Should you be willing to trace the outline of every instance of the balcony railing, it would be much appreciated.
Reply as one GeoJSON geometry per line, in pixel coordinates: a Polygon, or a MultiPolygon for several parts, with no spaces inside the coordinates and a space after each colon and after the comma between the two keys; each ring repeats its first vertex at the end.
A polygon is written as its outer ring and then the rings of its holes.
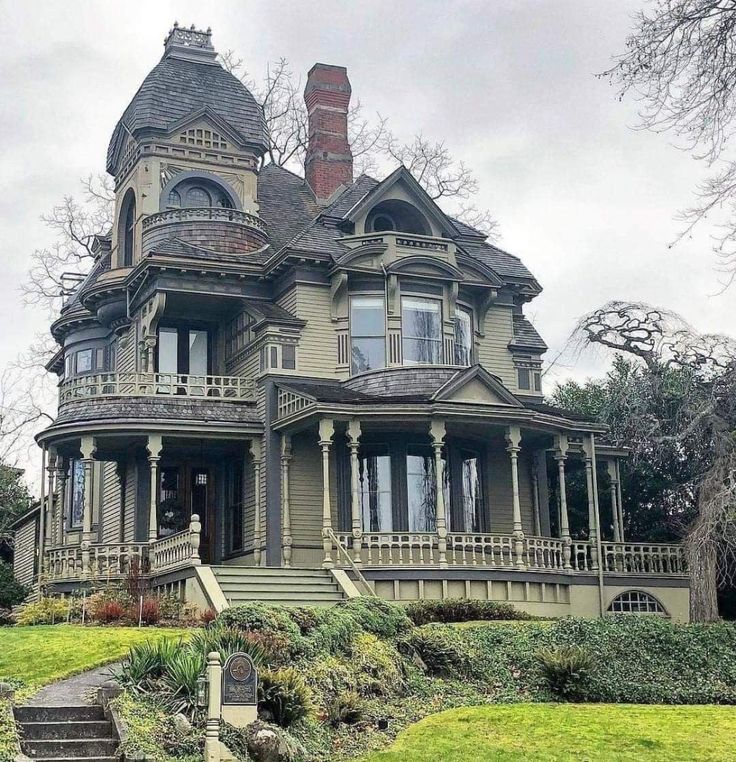
{"type": "MultiPolygon", "coordinates": [[[[534,571],[566,573],[590,573],[598,570],[595,549],[589,541],[573,541],[569,547],[569,564],[566,568],[565,542],[558,538],[525,536],[523,541],[521,559],[516,557],[515,538],[511,535],[477,533],[473,534],[449,533],[446,539],[446,557],[448,566],[496,569],[524,569],[534,571]]],[[[383,532],[379,533],[365,533],[360,537],[358,558],[364,567],[390,567],[438,565],[440,561],[438,535],[434,533],[383,532]]],[[[603,542],[603,572],[660,576],[684,576],[687,572],[683,548],[678,545],[619,543],[603,542]]],[[[334,533],[338,544],[356,560],[356,541],[351,532],[334,533]]]]}
{"type": "Polygon", "coordinates": [[[157,396],[200,398],[247,402],[255,402],[255,381],[251,378],[239,377],[183,374],[122,372],[85,375],[64,381],[59,388],[59,406],[76,400],[103,397],[126,396],[140,396],[144,397],[157,396]]]}
{"type": "Polygon", "coordinates": [[[218,207],[205,207],[201,208],[182,208],[169,210],[150,215],[143,220],[142,227],[144,233],[152,228],[161,225],[185,222],[197,222],[208,220],[230,222],[251,227],[265,232],[266,228],[265,222],[255,215],[238,210],[218,207]]]}

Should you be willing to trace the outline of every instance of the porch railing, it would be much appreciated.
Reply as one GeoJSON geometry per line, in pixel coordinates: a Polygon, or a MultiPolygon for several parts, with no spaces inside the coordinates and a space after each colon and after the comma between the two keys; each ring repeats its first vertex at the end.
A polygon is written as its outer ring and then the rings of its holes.
{"type": "Polygon", "coordinates": [[[136,562],[141,573],[148,573],[148,545],[144,543],[106,543],[94,544],[84,542],[78,545],[71,545],[52,548],[46,551],[46,566],[45,575],[47,580],[55,582],[60,581],[87,579],[104,581],[123,578],[128,575],[136,562]]]}
{"type": "Polygon", "coordinates": [[[59,386],[59,404],[63,405],[74,400],[115,396],[175,396],[249,402],[255,401],[255,379],[242,377],[164,373],[121,372],[92,374],[66,380],[59,386]]]}
{"type": "Polygon", "coordinates": [[[156,541],[150,545],[149,553],[151,572],[158,574],[171,571],[189,566],[197,565],[201,563],[199,552],[200,542],[201,524],[197,515],[193,514],[188,528],[182,531],[156,541]]]}
{"type": "MultiPolygon", "coordinates": [[[[514,535],[476,533],[472,534],[448,533],[446,540],[446,564],[451,567],[479,567],[491,569],[519,569],[564,573],[589,573],[597,571],[596,555],[589,541],[572,541],[569,545],[569,567],[565,568],[565,542],[559,538],[524,536],[521,564],[517,563],[514,535]]],[[[390,567],[439,565],[439,546],[437,533],[381,532],[361,535],[359,559],[364,567],[390,567]]],[[[649,574],[659,576],[682,575],[687,573],[683,548],[678,545],[603,542],[602,546],[603,556],[603,572],[610,573],[649,574]]],[[[332,535],[335,545],[355,559],[355,547],[352,532],[337,532],[332,535]]],[[[344,565],[338,556],[338,565],[344,565]]]]}

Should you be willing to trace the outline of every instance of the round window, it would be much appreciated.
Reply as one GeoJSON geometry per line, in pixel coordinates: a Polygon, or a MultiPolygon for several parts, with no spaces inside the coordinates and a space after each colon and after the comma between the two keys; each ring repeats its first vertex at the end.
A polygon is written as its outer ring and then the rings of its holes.
{"type": "Polygon", "coordinates": [[[395,231],[395,224],[391,217],[384,214],[380,214],[374,217],[372,227],[375,232],[395,231]]]}

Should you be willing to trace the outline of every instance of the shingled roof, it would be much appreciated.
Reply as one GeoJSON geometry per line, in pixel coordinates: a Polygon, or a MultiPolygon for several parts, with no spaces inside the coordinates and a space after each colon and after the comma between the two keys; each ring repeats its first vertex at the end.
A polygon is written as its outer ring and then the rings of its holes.
{"type": "Polygon", "coordinates": [[[216,59],[216,54],[209,41],[209,33],[197,32],[208,39],[199,47],[178,45],[175,34],[185,34],[191,31],[174,28],[167,39],[165,52],[161,60],[146,77],[115,127],[108,149],[107,170],[113,175],[116,170],[116,155],[124,142],[126,133],[134,135],[143,131],[169,132],[182,119],[201,111],[209,111],[225,122],[244,145],[252,145],[262,153],[267,147],[267,132],[263,114],[254,97],[239,79],[223,69],[216,59]]]}

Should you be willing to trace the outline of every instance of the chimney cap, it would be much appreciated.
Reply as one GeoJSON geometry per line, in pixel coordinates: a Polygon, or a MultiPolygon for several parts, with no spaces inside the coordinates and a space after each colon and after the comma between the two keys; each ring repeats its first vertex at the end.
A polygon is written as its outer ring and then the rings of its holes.
{"type": "Polygon", "coordinates": [[[311,92],[316,90],[329,91],[329,90],[351,94],[351,87],[347,72],[347,68],[343,66],[321,63],[314,64],[308,72],[304,93],[305,97],[311,92]]]}
{"type": "Polygon", "coordinates": [[[174,57],[203,62],[215,63],[217,55],[211,40],[212,31],[210,27],[205,30],[198,30],[194,24],[190,28],[180,27],[178,21],[175,21],[164,41],[165,52],[164,57],[174,57]]]}

